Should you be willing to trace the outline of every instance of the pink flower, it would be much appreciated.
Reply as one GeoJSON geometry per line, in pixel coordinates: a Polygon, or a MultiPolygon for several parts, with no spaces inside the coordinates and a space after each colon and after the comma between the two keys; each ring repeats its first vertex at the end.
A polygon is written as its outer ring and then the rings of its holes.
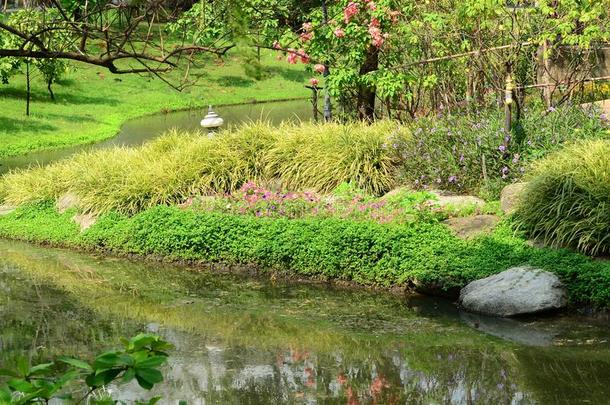
{"type": "Polygon", "coordinates": [[[301,62],[305,64],[309,63],[310,59],[310,56],[302,49],[300,49],[298,53],[301,59],[301,62]]]}
{"type": "Polygon", "coordinates": [[[373,17],[370,22],[369,25],[369,30],[372,27],[380,27],[380,23],[378,19],[374,17],[373,17]]]}
{"type": "Polygon", "coordinates": [[[345,37],[345,33],[343,29],[339,27],[334,30],[334,35],[338,38],[343,38],[345,37]]]}
{"type": "Polygon", "coordinates": [[[310,83],[312,87],[317,87],[319,83],[319,80],[315,78],[311,78],[309,81],[309,83],[310,83]]]}
{"type": "Polygon", "coordinates": [[[310,41],[313,37],[313,33],[311,32],[305,32],[300,35],[300,37],[301,41],[305,42],[310,41]]]}
{"type": "Polygon", "coordinates": [[[302,29],[306,32],[309,32],[313,30],[313,24],[311,22],[307,22],[302,25],[302,29]]]}
{"type": "Polygon", "coordinates": [[[274,41],[273,46],[274,49],[281,49],[281,43],[280,45],[279,41],[275,40],[277,41],[274,41]]]}
{"type": "Polygon", "coordinates": [[[353,17],[359,13],[359,6],[357,2],[351,1],[344,10],[344,19],[345,23],[349,23],[353,17]]]}
{"type": "Polygon", "coordinates": [[[322,64],[316,64],[314,67],[314,71],[315,71],[320,74],[323,74],[325,71],[326,70],[324,65],[322,64]]]}
{"type": "Polygon", "coordinates": [[[375,2],[371,1],[372,2],[368,2],[367,7],[368,5],[369,10],[374,11],[376,10],[376,6],[375,2]]]}
{"type": "Polygon", "coordinates": [[[287,58],[287,62],[290,64],[296,64],[297,62],[297,53],[292,49],[287,50],[289,51],[287,58]]]}

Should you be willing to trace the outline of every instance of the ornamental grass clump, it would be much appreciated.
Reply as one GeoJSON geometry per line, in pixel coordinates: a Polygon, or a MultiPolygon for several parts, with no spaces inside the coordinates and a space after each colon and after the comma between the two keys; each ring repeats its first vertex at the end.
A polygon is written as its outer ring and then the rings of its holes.
{"type": "Polygon", "coordinates": [[[323,192],[334,189],[341,183],[350,182],[370,193],[382,193],[394,186],[396,168],[400,163],[398,155],[389,144],[391,137],[406,136],[403,131],[394,123],[340,125],[286,124],[276,128],[267,123],[250,123],[232,132],[224,132],[213,138],[204,135],[172,132],[138,148],[117,148],[83,153],[44,168],[13,172],[0,179],[0,197],[5,203],[19,205],[24,203],[58,199],[68,193],[78,197],[78,207],[82,212],[101,213],[112,211],[132,214],[156,205],[168,205],[182,203],[192,196],[235,191],[248,181],[279,182],[285,188],[323,192]]]}
{"type": "Polygon", "coordinates": [[[579,142],[538,162],[534,167],[516,215],[519,225],[532,236],[539,239],[552,246],[572,247],[589,254],[606,254],[610,252],[610,141],[605,140],[579,142]]]}

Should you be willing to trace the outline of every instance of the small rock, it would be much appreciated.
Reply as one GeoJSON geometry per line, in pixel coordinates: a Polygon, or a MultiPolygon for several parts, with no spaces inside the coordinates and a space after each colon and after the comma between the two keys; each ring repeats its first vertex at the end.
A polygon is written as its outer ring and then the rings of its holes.
{"type": "Polygon", "coordinates": [[[472,312],[505,317],[543,312],[564,308],[567,304],[567,293],[561,282],[555,274],[527,266],[512,268],[498,274],[472,282],[462,289],[460,293],[460,302],[463,308],[472,312]]]}
{"type": "Polygon", "coordinates": [[[78,208],[80,200],[78,196],[72,193],[68,193],[63,195],[59,198],[57,202],[56,207],[59,213],[63,213],[70,209],[74,208],[78,208]]]}
{"type": "Polygon", "coordinates": [[[511,214],[515,212],[517,205],[518,205],[520,196],[524,189],[527,183],[517,183],[511,184],[507,186],[502,190],[500,200],[500,205],[503,212],[507,214],[511,214]]]}
{"type": "Polygon", "coordinates": [[[96,223],[97,219],[93,214],[77,214],[71,219],[78,224],[79,224],[81,232],[88,229],[96,223]]]}
{"type": "Polygon", "coordinates": [[[463,195],[441,195],[436,193],[438,200],[434,202],[441,208],[448,208],[461,209],[474,207],[475,208],[481,208],[485,206],[485,201],[475,196],[463,195]]]}
{"type": "Polygon", "coordinates": [[[500,221],[500,218],[494,215],[477,215],[473,216],[451,218],[443,222],[455,231],[457,236],[463,239],[469,239],[484,233],[488,233],[492,231],[500,221]]]}
{"type": "Polygon", "coordinates": [[[0,205],[0,216],[4,216],[9,214],[15,211],[16,207],[7,205],[0,205]]]}

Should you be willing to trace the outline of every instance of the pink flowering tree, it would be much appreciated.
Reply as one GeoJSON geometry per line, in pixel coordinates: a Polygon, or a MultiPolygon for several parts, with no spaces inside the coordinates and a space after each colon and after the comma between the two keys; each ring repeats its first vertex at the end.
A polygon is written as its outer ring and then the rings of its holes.
{"type": "Polygon", "coordinates": [[[280,40],[275,43],[274,47],[285,52],[288,63],[303,63],[308,64],[313,75],[311,82],[317,85],[328,67],[332,72],[325,81],[332,95],[338,98],[344,106],[356,113],[360,119],[374,120],[376,95],[379,90],[386,91],[386,87],[379,75],[379,71],[392,49],[392,35],[399,20],[400,12],[392,7],[393,0],[363,0],[345,1],[341,0],[328,3],[328,21],[320,8],[311,14],[309,21],[303,24],[295,39],[294,34],[288,33],[280,40]]]}

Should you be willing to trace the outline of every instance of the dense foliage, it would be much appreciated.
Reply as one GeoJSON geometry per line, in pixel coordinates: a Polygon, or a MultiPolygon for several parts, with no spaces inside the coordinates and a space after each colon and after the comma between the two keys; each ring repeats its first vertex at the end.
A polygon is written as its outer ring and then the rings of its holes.
{"type": "Polygon", "coordinates": [[[532,162],[562,147],[565,143],[580,139],[610,138],[610,121],[597,111],[565,106],[548,110],[537,108],[528,108],[512,135],[507,135],[503,128],[503,115],[497,111],[483,111],[473,114],[439,114],[433,117],[416,119],[411,127],[412,140],[400,146],[403,156],[403,182],[414,188],[438,188],[460,192],[476,193],[486,198],[497,198],[505,185],[520,179],[527,173],[532,162]]]}
{"type": "MultiPolygon", "coordinates": [[[[109,405],[117,403],[105,390],[108,385],[119,382],[126,383],[136,380],[139,386],[148,390],[164,379],[158,368],[167,362],[168,352],[173,346],[155,334],[140,334],[128,340],[124,339],[122,349],[109,351],[99,354],[91,362],[65,356],[61,356],[51,362],[30,366],[27,359],[23,359],[14,365],[8,365],[10,369],[4,368],[0,369],[0,379],[6,386],[0,385],[0,405],[20,405],[45,404],[56,401],[70,401],[109,405]]],[[[156,397],[148,401],[135,401],[141,405],[153,405],[161,399],[156,397]]]]}
{"type": "Polygon", "coordinates": [[[512,74],[519,87],[519,100],[523,99],[525,86],[541,82],[556,83],[566,79],[546,72],[551,61],[562,59],[562,47],[579,46],[581,51],[569,56],[565,62],[567,86],[550,86],[542,93],[547,104],[564,101],[579,89],[578,84],[596,62],[595,49],[603,46],[610,38],[608,27],[610,4],[606,1],[541,1],[534,6],[530,1],[469,0],[465,1],[357,0],[328,1],[328,14],[320,8],[312,10],[309,20],[298,33],[287,31],[276,46],[287,54],[288,63],[296,63],[300,60],[312,66],[314,71],[326,74],[331,71],[325,83],[349,112],[357,112],[361,118],[373,118],[376,99],[393,116],[415,115],[444,107],[454,107],[475,102],[479,106],[495,102],[502,98],[506,74],[512,74]]]}
{"type": "Polygon", "coordinates": [[[524,193],[517,215],[520,224],[528,233],[552,246],[563,246],[572,247],[587,253],[600,254],[610,253],[610,141],[597,140],[577,143],[537,163],[524,193]]]}
{"type": "Polygon", "coordinates": [[[465,285],[469,281],[497,273],[511,266],[526,264],[542,267],[559,275],[568,287],[572,304],[591,303],[601,307],[610,307],[610,268],[608,262],[599,262],[565,250],[539,249],[529,247],[524,240],[516,237],[506,224],[490,235],[467,241],[457,238],[442,224],[422,221],[403,224],[378,224],[373,222],[331,218],[290,219],[284,218],[258,218],[253,216],[203,212],[158,206],[131,217],[112,213],[102,216],[92,228],[81,234],[72,221],[74,210],[60,215],[51,203],[23,207],[8,216],[0,217],[0,236],[92,249],[103,249],[125,254],[149,255],[170,260],[182,260],[258,266],[262,270],[273,270],[290,275],[352,280],[365,284],[434,286],[448,290],[465,285]]]}

